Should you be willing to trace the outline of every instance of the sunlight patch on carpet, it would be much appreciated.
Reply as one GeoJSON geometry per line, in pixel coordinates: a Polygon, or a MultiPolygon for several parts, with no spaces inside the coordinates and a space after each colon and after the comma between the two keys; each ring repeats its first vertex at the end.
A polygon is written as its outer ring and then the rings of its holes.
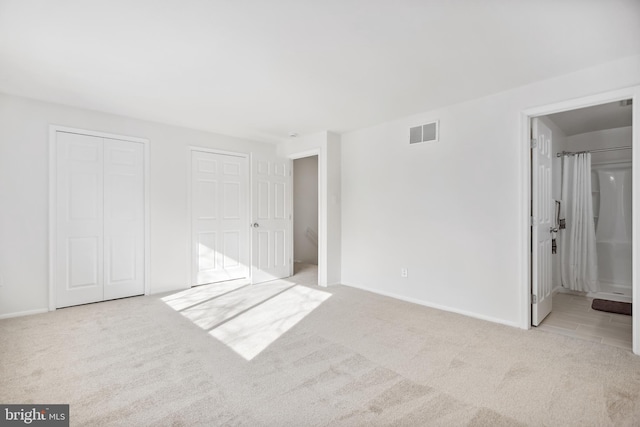
{"type": "Polygon", "coordinates": [[[259,284],[261,285],[248,286],[226,294],[222,296],[181,311],[182,315],[203,329],[208,330],[212,329],[236,316],[261,304],[294,285],[284,281],[275,281],[267,285],[259,284]]]}
{"type": "Polygon", "coordinates": [[[320,305],[332,294],[297,285],[232,319],[209,332],[211,336],[221,341],[246,360],[251,360],[320,305]]]}
{"type": "Polygon", "coordinates": [[[162,300],[164,302],[172,308],[177,311],[199,304],[205,301],[248,285],[248,280],[234,280],[236,281],[223,282],[219,284],[200,286],[195,287],[163,297],[162,300]]]}

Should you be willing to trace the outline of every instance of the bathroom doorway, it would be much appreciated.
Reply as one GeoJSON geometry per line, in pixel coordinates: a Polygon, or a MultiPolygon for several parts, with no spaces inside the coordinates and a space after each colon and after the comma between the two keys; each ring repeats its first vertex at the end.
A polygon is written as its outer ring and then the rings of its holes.
{"type": "MultiPolygon", "coordinates": [[[[559,255],[551,255],[552,239],[549,239],[549,262],[546,269],[540,270],[541,263],[537,262],[536,257],[540,258],[538,251],[541,246],[534,232],[545,229],[538,226],[538,221],[535,217],[534,204],[540,206],[540,200],[536,199],[535,184],[540,177],[537,171],[539,166],[535,161],[535,146],[532,136],[534,121],[545,123],[539,119],[544,116],[615,103],[621,108],[629,108],[631,112],[631,125],[588,130],[581,133],[585,133],[629,127],[626,131],[631,135],[631,146],[636,147],[640,138],[638,129],[632,125],[640,122],[640,111],[636,108],[640,95],[640,87],[632,87],[579,99],[523,110],[522,137],[527,146],[523,151],[528,167],[523,170],[523,191],[530,196],[522,202],[527,217],[523,217],[523,239],[527,244],[522,248],[526,268],[523,273],[526,280],[523,284],[527,290],[522,296],[522,324],[525,329],[535,325],[534,320],[536,309],[542,306],[539,295],[548,292],[551,301],[554,294],[561,294],[562,282],[559,289],[552,279],[557,277],[557,269],[554,276],[552,256],[559,255]],[[538,280],[541,273],[549,276],[548,282],[538,280]]],[[[633,272],[640,263],[637,248],[638,240],[631,236],[631,299],[635,303],[632,311],[636,312],[639,302],[637,277],[633,272]]],[[[638,315],[626,317],[631,336],[633,353],[640,354],[640,319],[638,315]]],[[[632,187],[631,192],[631,208],[637,210],[640,203],[640,176],[631,172],[632,187]]],[[[557,155],[559,151],[568,151],[572,149],[559,150],[550,141],[548,153],[549,167],[548,181],[551,188],[554,177],[552,173],[553,159],[561,159],[557,155]]],[[[549,217],[555,220],[555,199],[549,197],[546,203],[550,210],[549,217]]],[[[640,161],[640,152],[631,149],[631,165],[640,161]]],[[[595,151],[601,148],[589,147],[583,151],[591,151],[592,155],[622,150],[595,151]]],[[[631,217],[631,230],[638,229],[640,219],[631,217]]],[[[547,235],[555,231],[554,227],[550,225],[546,230],[547,235]]],[[[591,125],[596,125],[594,118],[586,120],[591,125]]],[[[539,325],[544,317],[544,312],[537,320],[539,325]]],[[[566,139],[570,142],[577,138],[571,138],[565,133],[566,139]]],[[[556,168],[560,160],[555,160],[556,168]]],[[[551,140],[554,133],[550,130],[551,140]]],[[[551,313],[553,304],[549,304],[551,313]]],[[[586,328],[580,328],[581,333],[586,328]]],[[[603,342],[597,338],[593,340],[603,342]]],[[[555,134],[560,137],[560,133],[555,134]]]]}
{"type": "Polygon", "coordinates": [[[633,297],[633,238],[632,234],[633,176],[633,103],[630,98],[586,107],[533,116],[530,125],[532,139],[531,162],[531,277],[532,281],[531,324],[553,332],[616,346],[631,350],[633,340],[632,317],[613,312],[594,310],[600,302],[630,310],[633,297]]]}
{"type": "Polygon", "coordinates": [[[315,283],[317,285],[318,256],[319,240],[318,231],[319,209],[318,155],[293,159],[293,207],[294,211],[293,222],[293,246],[294,274],[300,274],[311,277],[316,276],[315,283]]]}

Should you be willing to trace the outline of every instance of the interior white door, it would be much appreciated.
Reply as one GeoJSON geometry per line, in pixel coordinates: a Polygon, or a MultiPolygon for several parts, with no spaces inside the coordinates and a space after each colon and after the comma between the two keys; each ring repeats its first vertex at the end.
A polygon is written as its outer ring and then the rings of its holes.
{"type": "Polygon", "coordinates": [[[552,131],[538,119],[534,118],[532,122],[533,137],[536,143],[532,151],[532,294],[532,325],[537,327],[551,311],[552,307],[552,235],[551,231],[554,225],[553,213],[554,205],[552,198],[552,131]]]}
{"type": "Polygon", "coordinates": [[[104,139],[104,241],[105,245],[104,258],[104,300],[144,294],[144,144],[120,140],[104,139]]]}
{"type": "Polygon", "coordinates": [[[198,151],[193,151],[191,160],[192,164],[192,250],[192,280],[198,285],[248,277],[249,272],[248,263],[249,259],[247,194],[248,188],[248,163],[245,157],[198,151]]]}
{"type": "Polygon", "coordinates": [[[55,268],[56,306],[63,307],[99,301],[103,300],[103,145],[102,138],[70,133],[58,132],[56,139],[56,196],[56,251],[54,264],[55,268]]]}
{"type": "Polygon", "coordinates": [[[54,285],[56,308],[144,294],[145,272],[145,219],[144,146],[140,143],[110,139],[76,133],[57,131],[55,146],[56,175],[55,220],[54,285]]]}
{"type": "Polygon", "coordinates": [[[292,217],[291,212],[291,160],[286,159],[261,157],[253,159],[252,170],[253,185],[252,210],[252,283],[258,283],[290,276],[291,252],[290,238],[292,217]]]}

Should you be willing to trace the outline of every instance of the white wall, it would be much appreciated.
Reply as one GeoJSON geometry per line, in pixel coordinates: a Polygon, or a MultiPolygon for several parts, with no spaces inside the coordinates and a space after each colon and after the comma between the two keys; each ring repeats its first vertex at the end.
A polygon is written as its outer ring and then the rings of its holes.
{"type": "Polygon", "coordinates": [[[318,264],[318,248],[317,244],[318,222],[318,159],[317,155],[294,160],[293,187],[294,225],[294,258],[296,261],[314,264],[318,264]]]}
{"type": "Polygon", "coordinates": [[[528,161],[522,139],[523,110],[640,84],[640,55],[505,92],[344,134],[342,140],[342,283],[514,326],[522,326],[527,314],[521,305],[529,284],[523,283],[528,269],[527,259],[522,257],[527,245],[523,228],[527,217],[524,175],[528,161]],[[410,145],[408,141],[408,127],[440,119],[440,142],[410,145]],[[408,278],[400,278],[400,268],[408,268],[408,278]]]}
{"type": "Polygon", "coordinates": [[[327,132],[326,150],[327,154],[327,161],[325,165],[327,180],[327,260],[329,267],[327,273],[327,284],[337,284],[341,283],[341,266],[342,254],[341,250],[342,224],[341,213],[342,215],[341,168],[341,136],[331,132],[327,132]]]}
{"type": "Polygon", "coordinates": [[[252,152],[275,153],[275,145],[252,142],[224,136],[47,103],[0,94],[0,281],[0,316],[47,309],[48,303],[48,163],[49,125],[52,124],[144,138],[150,140],[150,288],[153,293],[184,288],[187,284],[188,225],[187,216],[187,147],[191,145],[247,153],[252,152]]]}
{"type": "MultiPolygon", "coordinates": [[[[567,151],[582,151],[603,148],[608,148],[626,146],[630,146],[632,142],[632,126],[585,133],[571,136],[567,138],[567,151]]],[[[632,150],[619,150],[621,151],[598,152],[592,154],[592,164],[613,161],[631,161],[632,155],[632,150]]]]}

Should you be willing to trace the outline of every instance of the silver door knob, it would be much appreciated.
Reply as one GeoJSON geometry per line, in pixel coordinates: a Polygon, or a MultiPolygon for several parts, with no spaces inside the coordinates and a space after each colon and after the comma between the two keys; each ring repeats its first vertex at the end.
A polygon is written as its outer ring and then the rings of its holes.
{"type": "Polygon", "coordinates": [[[253,222],[252,227],[257,228],[259,228],[259,224],[257,222],[255,223],[254,224],[253,222]]]}
{"type": "Polygon", "coordinates": [[[558,232],[558,228],[556,227],[550,227],[550,233],[556,233],[558,232]]]}

